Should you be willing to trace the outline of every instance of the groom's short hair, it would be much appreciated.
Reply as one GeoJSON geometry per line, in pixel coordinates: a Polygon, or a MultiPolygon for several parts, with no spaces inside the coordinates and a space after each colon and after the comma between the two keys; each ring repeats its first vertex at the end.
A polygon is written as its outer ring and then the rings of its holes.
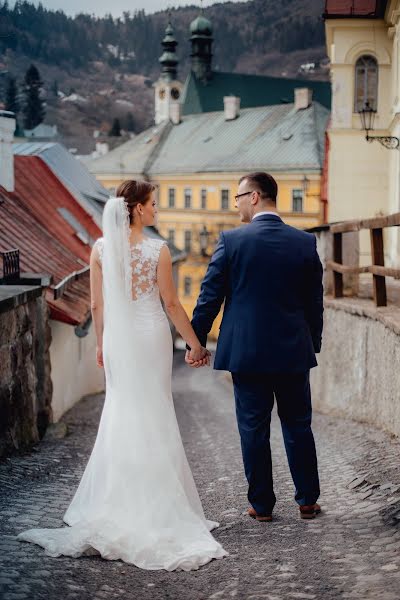
{"type": "Polygon", "coordinates": [[[243,180],[247,180],[252,189],[260,192],[262,199],[268,199],[276,203],[277,196],[278,190],[278,186],[276,180],[269,174],[265,172],[254,172],[243,176],[239,181],[240,184],[243,180]]]}

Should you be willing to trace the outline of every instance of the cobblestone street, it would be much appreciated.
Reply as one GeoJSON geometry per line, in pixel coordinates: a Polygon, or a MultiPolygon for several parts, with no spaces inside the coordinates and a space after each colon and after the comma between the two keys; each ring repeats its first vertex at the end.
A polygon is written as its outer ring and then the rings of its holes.
{"type": "Polygon", "coordinates": [[[399,441],[361,425],[318,414],[314,414],[314,429],[319,457],[323,514],[313,521],[301,521],[293,497],[293,487],[288,469],[278,420],[274,413],[272,436],[276,495],[278,499],[272,523],[257,523],[242,513],[247,509],[246,491],[231,386],[225,374],[207,369],[191,370],[184,365],[182,351],[175,354],[174,397],[183,439],[207,517],[221,522],[215,535],[229,553],[229,558],[212,562],[196,572],[148,572],[120,562],[109,562],[96,557],[75,559],[47,557],[40,547],[16,541],[16,534],[29,527],[58,527],[81,476],[94,441],[103,397],[86,398],[65,416],[69,434],[63,439],[46,439],[29,454],[0,463],[0,600],[110,600],[118,598],[126,600],[223,600],[233,598],[240,600],[332,600],[347,599],[400,600],[400,504],[399,441]]]}

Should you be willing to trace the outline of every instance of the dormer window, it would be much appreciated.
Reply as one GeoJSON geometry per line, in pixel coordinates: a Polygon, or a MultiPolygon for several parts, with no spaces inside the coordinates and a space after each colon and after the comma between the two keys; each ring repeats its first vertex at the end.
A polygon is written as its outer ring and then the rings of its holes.
{"type": "Polygon", "coordinates": [[[377,111],[378,91],[378,64],[375,58],[370,55],[362,55],[357,61],[355,67],[355,112],[359,112],[363,110],[367,104],[374,110],[377,111]]]}

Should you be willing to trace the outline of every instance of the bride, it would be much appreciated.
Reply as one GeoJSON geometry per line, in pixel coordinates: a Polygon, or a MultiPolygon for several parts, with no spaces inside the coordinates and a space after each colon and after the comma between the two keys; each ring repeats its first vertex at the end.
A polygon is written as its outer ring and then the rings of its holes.
{"type": "Polygon", "coordinates": [[[206,520],[182,443],[171,394],[172,342],[169,324],[160,300],[161,295],[167,312],[179,332],[190,347],[194,367],[209,363],[207,351],[202,348],[178,299],[173,281],[170,252],[165,242],[144,236],[143,228],[153,224],[157,211],[153,193],[156,188],[147,181],[124,181],[117,190],[117,197],[106,201],[103,218],[103,236],[94,245],[91,257],[91,281],[92,311],[97,340],[97,364],[105,368],[106,396],[95,445],[76,493],[64,516],[65,523],[70,526],[57,529],[32,529],[19,534],[18,539],[35,543],[43,547],[50,556],[99,554],[109,560],[119,559],[145,569],[192,570],[227,554],[209,532],[219,524],[206,520]]]}

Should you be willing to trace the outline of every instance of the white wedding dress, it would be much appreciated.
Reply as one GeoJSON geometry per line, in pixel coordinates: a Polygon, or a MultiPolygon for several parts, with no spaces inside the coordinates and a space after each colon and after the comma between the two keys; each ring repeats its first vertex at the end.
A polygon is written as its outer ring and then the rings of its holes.
{"type": "Polygon", "coordinates": [[[161,304],[156,277],[157,264],[163,242],[145,237],[140,244],[129,246],[127,213],[124,200],[112,198],[107,202],[103,220],[104,237],[97,241],[103,272],[103,288],[105,305],[103,351],[106,379],[106,396],[95,445],[76,493],[64,516],[64,521],[70,526],[57,529],[32,529],[19,534],[17,539],[39,544],[51,556],[65,555],[74,557],[99,553],[103,558],[113,560],[119,559],[145,569],[194,570],[216,558],[223,558],[227,553],[209,532],[219,524],[206,520],[183,446],[176,418],[171,391],[172,341],[169,324],[161,304]]]}

